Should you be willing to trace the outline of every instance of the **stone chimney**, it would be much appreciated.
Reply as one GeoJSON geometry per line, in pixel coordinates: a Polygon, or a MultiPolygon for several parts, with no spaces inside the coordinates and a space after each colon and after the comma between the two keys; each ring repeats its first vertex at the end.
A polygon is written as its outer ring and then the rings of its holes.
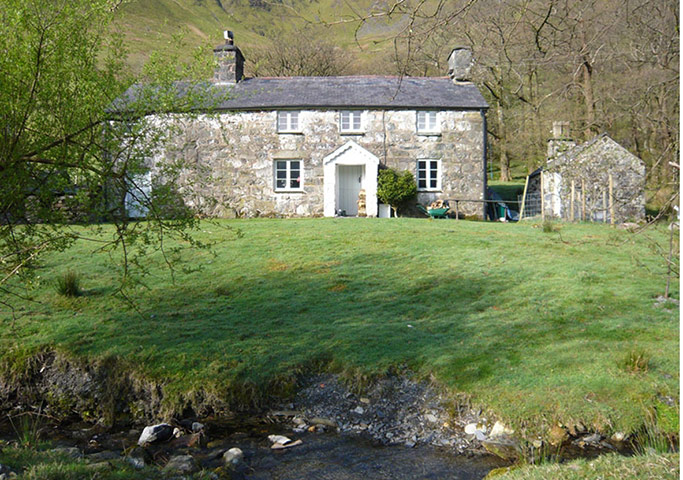
{"type": "Polygon", "coordinates": [[[552,136],[548,141],[547,152],[547,158],[551,159],[567,151],[577,144],[571,139],[570,128],[570,123],[565,121],[553,121],[552,136]]]}
{"type": "Polygon", "coordinates": [[[468,47],[455,47],[450,54],[448,60],[448,74],[454,83],[470,81],[470,71],[473,64],[474,63],[471,49],[468,47]]]}
{"type": "Polygon", "coordinates": [[[221,85],[234,84],[243,79],[244,57],[239,48],[234,45],[234,39],[232,31],[225,30],[224,33],[225,43],[216,47],[213,51],[217,66],[212,81],[216,84],[221,85]]]}

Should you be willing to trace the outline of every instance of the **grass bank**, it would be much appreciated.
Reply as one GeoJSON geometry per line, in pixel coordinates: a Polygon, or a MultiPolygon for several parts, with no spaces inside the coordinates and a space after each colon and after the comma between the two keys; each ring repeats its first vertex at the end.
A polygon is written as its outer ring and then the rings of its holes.
{"type": "Polygon", "coordinates": [[[679,354],[678,307],[654,301],[664,288],[664,259],[652,250],[652,241],[667,243],[665,230],[636,235],[600,225],[562,225],[550,234],[535,225],[399,219],[337,219],[257,220],[204,223],[201,238],[219,241],[213,252],[197,251],[179,260],[174,284],[160,255],[146,263],[151,274],[130,291],[139,311],[112,295],[119,283],[109,255],[95,252],[96,245],[82,241],[68,251],[53,255],[38,271],[30,293],[34,301],[13,300],[16,319],[6,311],[0,312],[0,361],[48,348],[84,358],[119,357],[149,378],[164,381],[170,402],[174,393],[202,390],[226,398],[263,395],[270,389],[288,390],[298,373],[315,367],[344,372],[357,381],[404,366],[424,377],[431,375],[452,391],[464,393],[519,428],[538,431],[558,421],[568,424],[579,421],[604,431],[635,431],[642,423],[645,413],[663,405],[658,398],[671,397],[678,403],[679,354]],[[69,269],[79,273],[84,295],[69,299],[58,294],[54,286],[58,277],[69,269]]]}
{"type": "Polygon", "coordinates": [[[578,480],[591,479],[614,480],[632,479],[649,480],[672,480],[680,478],[680,459],[679,454],[662,454],[651,453],[632,457],[624,457],[617,455],[607,455],[594,459],[582,459],[563,464],[549,464],[538,466],[531,466],[514,469],[507,473],[500,475],[491,475],[486,479],[509,480],[578,480]]]}

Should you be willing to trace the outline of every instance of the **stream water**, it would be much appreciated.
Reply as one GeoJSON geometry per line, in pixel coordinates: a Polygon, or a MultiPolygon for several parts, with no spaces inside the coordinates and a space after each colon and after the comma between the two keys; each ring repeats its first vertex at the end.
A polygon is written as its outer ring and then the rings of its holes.
{"type": "MultiPolygon", "coordinates": [[[[249,423],[240,424],[206,423],[207,441],[200,446],[187,447],[175,441],[147,448],[147,464],[155,464],[161,468],[171,456],[189,454],[205,469],[210,470],[223,465],[222,452],[237,446],[244,452],[244,461],[230,478],[250,480],[284,480],[317,479],[325,480],[436,479],[474,480],[484,478],[492,469],[506,465],[499,458],[483,455],[455,455],[452,450],[423,445],[413,447],[381,445],[365,437],[353,434],[323,433],[293,433],[282,425],[249,423]],[[286,435],[293,440],[301,439],[301,445],[283,450],[272,450],[268,435],[273,433],[286,435]]],[[[74,424],[66,426],[42,426],[43,440],[48,440],[56,447],[76,447],[88,458],[94,459],[103,452],[122,457],[135,446],[140,431],[135,429],[116,432],[99,432],[88,424],[74,424]]],[[[6,425],[1,425],[0,437],[6,439],[16,438],[16,434],[6,425]]]]}
{"type": "Polygon", "coordinates": [[[251,437],[235,438],[231,441],[244,451],[246,462],[250,467],[243,478],[254,479],[273,479],[280,480],[313,479],[335,480],[350,479],[376,480],[383,479],[448,479],[471,480],[484,478],[490,470],[504,465],[499,459],[488,456],[467,457],[455,455],[447,450],[428,446],[409,448],[402,446],[383,446],[356,435],[343,435],[332,433],[314,433],[297,435],[302,441],[301,445],[287,450],[273,451],[263,437],[251,437]]]}

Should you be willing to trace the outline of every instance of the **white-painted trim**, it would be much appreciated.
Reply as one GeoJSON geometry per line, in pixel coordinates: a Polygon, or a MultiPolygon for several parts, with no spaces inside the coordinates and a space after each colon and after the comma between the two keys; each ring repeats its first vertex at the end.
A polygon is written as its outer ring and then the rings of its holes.
{"type": "Polygon", "coordinates": [[[366,191],[366,208],[368,217],[376,217],[378,212],[377,195],[377,179],[379,160],[376,156],[353,141],[349,141],[344,145],[337,149],[323,159],[323,166],[324,216],[329,217],[335,216],[338,201],[337,194],[337,165],[346,165],[365,166],[365,171],[361,187],[366,191]]]}
{"type": "Polygon", "coordinates": [[[339,113],[339,133],[343,135],[359,135],[365,133],[365,116],[364,111],[360,110],[341,110],[339,113]],[[342,129],[342,117],[344,113],[348,113],[352,114],[350,118],[350,128],[346,129],[342,129]],[[357,130],[353,128],[353,120],[351,117],[356,115],[356,114],[360,115],[360,126],[357,130]]]}
{"type": "Polygon", "coordinates": [[[301,116],[301,112],[298,110],[280,110],[276,112],[276,131],[281,134],[292,133],[302,133],[301,116]],[[280,127],[280,114],[285,115],[287,127],[282,129],[280,127]],[[291,128],[292,118],[292,114],[296,114],[297,118],[297,122],[296,128],[291,128]]]}
{"type": "Polygon", "coordinates": [[[416,133],[419,135],[441,135],[441,127],[440,116],[438,111],[428,110],[417,110],[415,120],[416,133]],[[435,120],[433,128],[426,127],[422,129],[419,128],[419,118],[420,114],[434,114],[435,118],[433,119],[435,120]]]}
{"type": "Polygon", "coordinates": [[[300,158],[273,158],[273,189],[275,193],[300,193],[304,192],[304,182],[305,178],[304,169],[304,161],[300,158]],[[287,174],[286,179],[286,187],[282,188],[277,188],[277,162],[286,162],[287,166],[286,170],[287,174]],[[300,163],[299,168],[300,175],[299,188],[290,187],[291,163],[293,161],[297,161],[300,163]]]}
{"type": "Polygon", "coordinates": [[[418,192],[440,192],[442,189],[442,163],[441,159],[433,158],[419,158],[415,164],[415,177],[416,179],[418,192]],[[428,163],[426,170],[427,174],[426,181],[428,186],[420,189],[419,182],[419,162],[421,161],[428,162],[437,161],[437,187],[431,187],[429,186],[431,178],[429,175],[430,169],[428,163]]]}

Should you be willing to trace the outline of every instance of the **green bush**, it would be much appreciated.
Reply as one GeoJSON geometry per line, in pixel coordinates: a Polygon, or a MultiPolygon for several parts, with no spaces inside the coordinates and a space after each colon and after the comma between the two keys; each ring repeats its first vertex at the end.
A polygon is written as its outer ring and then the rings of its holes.
{"type": "Polygon", "coordinates": [[[63,296],[70,297],[76,297],[81,295],[82,291],[80,285],[80,276],[77,272],[69,271],[65,273],[57,280],[56,289],[59,294],[63,296]]]}
{"type": "Polygon", "coordinates": [[[417,193],[417,186],[413,174],[409,171],[405,171],[400,173],[392,169],[387,168],[380,171],[378,175],[378,186],[377,195],[380,201],[390,205],[394,212],[395,216],[398,216],[398,208],[416,197],[417,193]]]}

